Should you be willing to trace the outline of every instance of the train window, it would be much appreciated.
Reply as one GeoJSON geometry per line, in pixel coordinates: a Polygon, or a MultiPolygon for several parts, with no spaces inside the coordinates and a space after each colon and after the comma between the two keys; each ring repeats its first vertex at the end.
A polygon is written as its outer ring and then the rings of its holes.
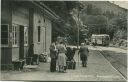
{"type": "Polygon", "coordinates": [[[107,35],[106,40],[109,40],[109,37],[107,35]]]}

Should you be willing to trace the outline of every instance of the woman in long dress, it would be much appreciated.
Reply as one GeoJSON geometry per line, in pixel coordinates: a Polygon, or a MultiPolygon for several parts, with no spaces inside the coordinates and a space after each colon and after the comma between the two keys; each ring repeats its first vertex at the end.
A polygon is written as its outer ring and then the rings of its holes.
{"type": "Polygon", "coordinates": [[[57,61],[57,65],[59,66],[59,72],[66,72],[66,57],[65,52],[66,54],[66,48],[63,42],[59,42],[61,43],[57,45],[57,48],[59,53],[57,61]]]}

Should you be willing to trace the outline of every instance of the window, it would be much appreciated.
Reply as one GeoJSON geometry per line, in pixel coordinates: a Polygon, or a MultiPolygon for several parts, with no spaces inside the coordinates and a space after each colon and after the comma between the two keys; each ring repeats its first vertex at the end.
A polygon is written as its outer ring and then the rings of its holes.
{"type": "Polygon", "coordinates": [[[44,19],[44,24],[45,22],[45,17],[44,19]]]}
{"type": "Polygon", "coordinates": [[[24,45],[27,46],[28,44],[28,27],[24,27],[24,45]]]}
{"type": "Polygon", "coordinates": [[[41,28],[42,27],[38,26],[38,42],[40,42],[40,32],[41,28]]]}
{"type": "Polygon", "coordinates": [[[12,27],[12,45],[13,47],[17,47],[18,45],[19,36],[18,38],[19,31],[19,25],[13,24],[12,27]]]}
{"type": "Polygon", "coordinates": [[[9,26],[7,25],[1,25],[1,44],[4,45],[8,45],[8,37],[9,39],[8,35],[9,33],[8,32],[9,26]]]}

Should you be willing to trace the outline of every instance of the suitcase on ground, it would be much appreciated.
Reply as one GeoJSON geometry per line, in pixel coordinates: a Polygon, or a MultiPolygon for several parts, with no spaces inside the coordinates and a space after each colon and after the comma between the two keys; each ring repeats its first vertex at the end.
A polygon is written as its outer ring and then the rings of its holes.
{"type": "Polygon", "coordinates": [[[67,69],[75,69],[76,67],[76,62],[73,60],[65,62],[67,63],[67,69]]]}
{"type": "Polygon", "coordinates": [[[47,61],[47,55],[45,54],[41,54],[39,57],[39,61],[42,62],[46,63],[47,61]]]}

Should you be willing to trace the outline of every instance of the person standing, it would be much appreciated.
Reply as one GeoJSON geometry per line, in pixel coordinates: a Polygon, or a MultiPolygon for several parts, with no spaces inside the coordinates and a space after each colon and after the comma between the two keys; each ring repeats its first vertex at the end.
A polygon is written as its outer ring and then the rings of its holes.
{"type": "Polygon", "coordinates": [[[59,66],[59,72],[66,72],[66,57],[65,52],[66,54],[66,48],[63,42],[60,42],[60,45],[59,43],[57,47],[58,51],[59,55],[58,53],[57,65],[59,66]]]}
{"type": "Polygon", "coordinates": [[[56,48],[55,43],[52,43],[50,47],[50,57],[51,57],[50,70],[51,72],[55,72],[56,70],[56,62],[57,56],[57,52],[56,48]]]}
{"type": "Polygon", "coordinates": [[[78,54],[78,56],[80,52],[80,58],[82,62],[82,66],[85,67],[87,67],[87,62],[89,54],[89,50],[88,49],[83,42],[82,44],[81,42],[81,46],[79,51],[78,54]]]}

